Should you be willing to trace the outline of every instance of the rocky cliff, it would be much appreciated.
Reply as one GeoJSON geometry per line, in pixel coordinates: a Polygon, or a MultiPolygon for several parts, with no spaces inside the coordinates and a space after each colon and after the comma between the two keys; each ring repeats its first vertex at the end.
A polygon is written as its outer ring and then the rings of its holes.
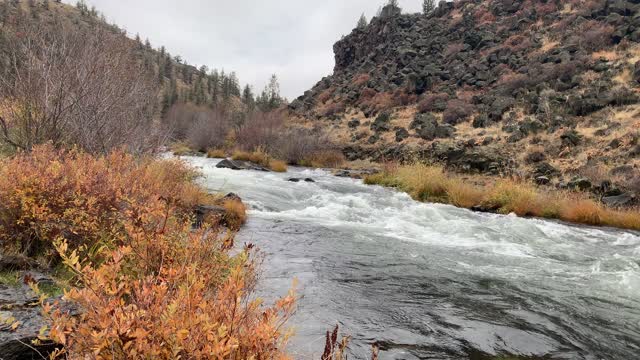
{"type": "Polygon", "coordinates": [[[355,30],[334,45],[335,71],[292,103],[291,108],[300,121],[328,129],[345,147],[345,153],[350,159],[365,158],[425,158],[441,160],[462,170],[498,173],[515,173],[545,181],[561,183],[571,180],[564,177],[589,176],[595,181],[606,180],[615,174],[627,187],[638,172],[639,140],[640,40],[640,0],[573,0],[569,1],[519,0],[460,0],[440,3],[432,14],[403,14],[388,7],[366,27],[355,30]]]}

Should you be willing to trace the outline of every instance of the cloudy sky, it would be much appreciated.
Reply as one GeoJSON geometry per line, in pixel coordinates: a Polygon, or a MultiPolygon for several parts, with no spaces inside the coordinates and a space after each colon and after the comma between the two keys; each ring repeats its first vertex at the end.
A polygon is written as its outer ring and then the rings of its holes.
{"type": "MultiPolygon", "coordinates": [[[[261,90],[272,72],[277,74],[280,80],[282,93],[290,99],[297,97],[323,77],[331,73],[334,65],[332,47],[333,43],[352,30],[363,11],[369,20],[386,0],[152,0],[87,0],[88,5],[95,5],[108,19],[124,28],[131,34],[139,33],[143,39],[148,37],[155,48],[164,45],[172,55],[180,55],[191,64],[236,71],[242,83],[250,83],[257,91],[261,90]]],[[[401,7],[407,12],[419,12],[422,0],[399,0],[401,7]]],[[[65,1],[74,4],[75,0],[65,1]]]]}

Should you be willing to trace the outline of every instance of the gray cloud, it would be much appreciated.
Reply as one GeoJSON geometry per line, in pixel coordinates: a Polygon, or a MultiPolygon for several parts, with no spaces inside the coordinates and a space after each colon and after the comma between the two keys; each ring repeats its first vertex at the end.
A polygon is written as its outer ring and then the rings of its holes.
{"type": "MultiPolygon", "coordinates": [[[[111,21],[126,29],[131,34],[139,33],[143,38],[149,38],[154,47],[165,46],[172,55],[180,55],[191,64],[237,72],[242,83],[250,83],[258,92],[273,72],[279,77],[283,94],[291,99],[297,97],[323,77],[331,73],[334,64],[332,46],[334,42],[350,32],[363,11],[369,20],[386,0],[329,0],[321,1],[299,0],[234,0],[230,1],[214,0],[87,0],[88,5],[94,5],[111,21]]],[[[400,0],[400,4],[406,12],[418,12],[421,5],[421,0],[400,0]]]]}

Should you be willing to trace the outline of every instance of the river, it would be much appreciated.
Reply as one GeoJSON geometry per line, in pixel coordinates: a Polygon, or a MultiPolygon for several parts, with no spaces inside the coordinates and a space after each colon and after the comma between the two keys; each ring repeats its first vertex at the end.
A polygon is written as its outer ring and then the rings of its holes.
{"type": "Polygon", "coordinates": [[[324,171],[293,168],[286,174],[216,169],[217,160],[201,158],[184,158],[204,173],[202,181],[209,190],[238,193],[250,207],[250,219],[236,241],[254,243],[264,254],[263,274],[258,292],[266,301],[285,294],[296,277],[299,281],[300,307],[290,323],[297,331],[288,348],[296,359],[319,359],[323,348],[325,331],[340,323],[342,333],[352,336],[349,359],[370,359],[371,344],[377,342],[381,348],[380,359],[489,359],[497,355],[517,355],[533,359],[640,359],[640,233],[567,225],[559,222],[477,213],[445,205],[417,203],[405,194],[381,187],[364,185],[362,181],[335,177],[324,171]],[[290,177],[315,179],[315,183],[286,181],[290,177]]]}

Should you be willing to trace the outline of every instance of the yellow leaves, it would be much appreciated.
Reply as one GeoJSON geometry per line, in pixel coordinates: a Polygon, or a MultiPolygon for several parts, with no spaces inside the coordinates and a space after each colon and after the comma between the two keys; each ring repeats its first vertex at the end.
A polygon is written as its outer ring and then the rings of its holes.
{"type": "MultiPolygon", "coordinates": [[[[212,197],[192,182],[196,173],[180,162],[137,159],[122,152],[115,152],[105,157],[95,158],[77,151],[63,152],[43,145],[31,153],[0,161],[0,244],[7,246],[19,233],[25,236],[16,240],[26,248],[36,237],[46,252],[58,252],[63,263],[74,273],[73,287],[64,291],[64,301],[52,303],[41,297],[40,303],[51,327],[40,329],[39,338],[47,337],[66,346],[57,356],[72,359],[148,359],[198,358],[203,359],[278,359],[287,357],[283,350],[290,333],[282,326],[292,314],[296,298],[292,291],[270,308],[252,297],[257,271],[253,255],[248,249],[232,256],[229,252],[233,244],[234,232],[219,233],[220,229],[191,230],[191,218],[193,206],[210,202],[212,197]],[[64,302],[74,303],[82,311],[78,317],[70,313],[64,302]]],[[[244,208],[238,203],[229,203],[238,227],[244,220],[244,208]]]]}

